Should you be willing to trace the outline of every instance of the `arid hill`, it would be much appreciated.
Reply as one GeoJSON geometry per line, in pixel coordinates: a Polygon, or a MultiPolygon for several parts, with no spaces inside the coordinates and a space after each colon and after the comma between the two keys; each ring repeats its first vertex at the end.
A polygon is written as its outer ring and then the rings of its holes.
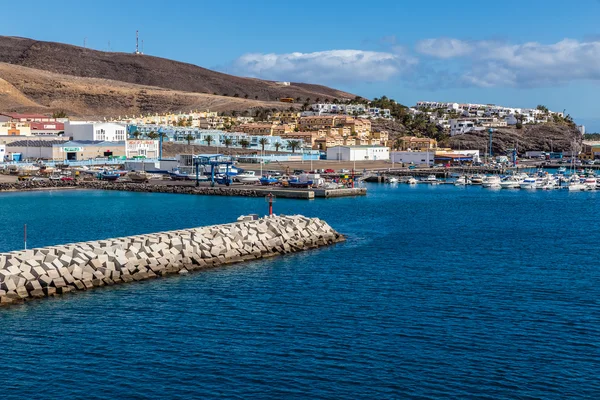
{"type": "Polygon", "coordinates": [[[48,113],[59,110],[65,110],[69,116],[81,119],[85,118],[96,119],[106,117],[184,111],[209,109],[213,111],[250,110],[259,108],[278,109],[287,109],[291,104],[212,95],[174,90],[95,78],[84,78],[58,74],[4,63],[0,63],[0,111],[48,113]]]}
{"type": "Polygon", "coordinates": [[[324,86],[300,83],[293,83],[287,87],[275,82],[234,76],[210,70],[190,64],[152,56],[100,51],[59,43],[39,41],[23,38],[0,36],[0,62],[71,76],[106,79],[139,85],[158,87],[180,91],[222,95],[266,101],[275,101],[284,97],[300,98],[303,103],[309,97],[313,102],[317,99],[354,98],[354,95],[324,86]]]}
{"type": "MultiPolygon", "coordinates": [[[[572,125],[564,124],[546,123],[548,124],[523,125],[523,129],[509,128],[502,128],[494,129],[493,135],[492,148],[495,155],[504,154],[508,151],[517,147],[519,153],[523,153],[527,151],[571,151],[573,148],[573,143],[581,144],[582,136],[578,130],[572,125]]],[[[479,149],[483,155],[489,147],[489,134],[486,130],[481,132],[473,132],[461,135],[457,135],[449,139],[449,144],[452,148],[473,149],[479,149]]]]}

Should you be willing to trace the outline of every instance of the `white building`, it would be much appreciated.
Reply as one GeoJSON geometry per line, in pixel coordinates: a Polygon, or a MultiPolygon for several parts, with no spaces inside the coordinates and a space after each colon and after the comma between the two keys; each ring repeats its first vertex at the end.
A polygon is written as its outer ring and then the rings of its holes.
{"type": "Polygon", "coordinates": [[[126,140],[126,156],[129,160],[129,158],[139,157],[150,158],[158,158],[159,154],[159,140],[126,140]]]}
{"type": "Polygon", "coordinates": [[[389,160],[390,158],[389,148],[385,146],[334,146],[327,149],[327,160],[352,161],[363,161],[368,160],[372,161],[377,160],[389,160]]]}
{"type": "Polygon", "coordinates": [[[446,152],[446,154],[452,154],[470,156],[473,158],[473,162],[477,162],[475,163],[481,162],[480,155],[480,151],[478,150],[453,150],[450,152],[446,152]]]}
{"type": "Polygon", "coordinates": [[[121,142],[127,140],[126,126],[127,125],[109,122],[96,122],[70,121],[65,124],[65,136],[70,137],[75,141],[85,140],[98,141],[121,142]]]}
{"type": "Polygon", "coordinates": [[[585,127],[584,125],[579,125],[577,128],[583,136],[586,132],[585,127]]]}
{"type": "Polygon", "coordinates": [[[391,153],[391,158],[392,162],[397,163],[420,165],[424,164],[429,165],[433,165],[435,157],[435,151],[396,151],[391,153]]]}
{"type": "Polygon", "coordinates": [[[466,133],[471,131],[475,128],[475,124],[473,121],[456,119],[449,119],[450,131],[450,135],[453,136],[466,133]]]}

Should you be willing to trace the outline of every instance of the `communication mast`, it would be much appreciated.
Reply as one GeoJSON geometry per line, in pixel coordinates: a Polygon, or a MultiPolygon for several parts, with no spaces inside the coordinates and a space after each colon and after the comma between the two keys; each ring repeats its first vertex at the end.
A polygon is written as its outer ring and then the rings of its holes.
{"type": "Polygon", "coordinates": [[[139,49],[139,32],[140,31],[136,30],[136,49],[134,54],[140,54],[139,49]]]}

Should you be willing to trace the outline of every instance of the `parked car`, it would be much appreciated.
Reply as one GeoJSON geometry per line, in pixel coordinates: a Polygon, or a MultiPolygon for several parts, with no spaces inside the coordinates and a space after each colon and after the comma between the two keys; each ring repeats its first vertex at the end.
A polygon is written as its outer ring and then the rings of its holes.
{"type": "Polygon", "coordinates": [[[64,176],[59,179],[62,181],[73,181],[73,178],[72,177],[64,176]]]}
{"type": "Polygon", "coordinates": [[[350,170],[346,169],[341,169],[340,172],[343,173],[350,173],[350,170]]]}
{"type": "Polygon", "coordinates": [[[325,173],[335,173],[335,170],[333,169],[325,169],[325,173]]]}
{"type": "Polygon", "coordinates": [[[295,175],[304,174],[307,172],[305,170],[297,169],[298,170],[294,170],[293,172],[295,175]]]}
{"type": "Polygon", "coordinates": [[[30,180],[33,181],[45,181],[45,179],[41,177],[34,177],[30,180]]]}

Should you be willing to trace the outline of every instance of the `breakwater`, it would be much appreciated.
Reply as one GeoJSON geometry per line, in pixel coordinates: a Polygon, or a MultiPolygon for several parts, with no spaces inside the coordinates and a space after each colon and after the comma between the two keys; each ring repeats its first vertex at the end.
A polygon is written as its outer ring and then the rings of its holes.
{"type": "Polygon", "coordinates": [[[161,193],[207,195],[224,196],[257,197],[263,197],[270,193],[278,197],[312,200],[318,197],[327,198],[353,196],[364,196],[367,192],[366,188],[319,189],[320,188],[300,189],[285,188],[274,186],[247,186],[241,185],[212,187],[208,186],[196,186],[192,184],[177,184],[169,181],[162,183],[142,183],[74,180],[75,181],[32,181],[0,183],[0,191],[19,191],[53,189],[81,189],[127,191],[134,192],[161,193]]]}
{"type": "Polygon", "coordinates": [[[90,289],[102,286],[144,280],[172,274],[185,274],[189,272],[215,266],[257,259],[306,250],[343,241],[344,237],[320,219],[297,216],[271,216],[260,219],[251,216],[241,217],[236,223],[94,241],[55,246],[4,253],[0,253],[0,304],[4,305],[22,301],[90,289]]]}

